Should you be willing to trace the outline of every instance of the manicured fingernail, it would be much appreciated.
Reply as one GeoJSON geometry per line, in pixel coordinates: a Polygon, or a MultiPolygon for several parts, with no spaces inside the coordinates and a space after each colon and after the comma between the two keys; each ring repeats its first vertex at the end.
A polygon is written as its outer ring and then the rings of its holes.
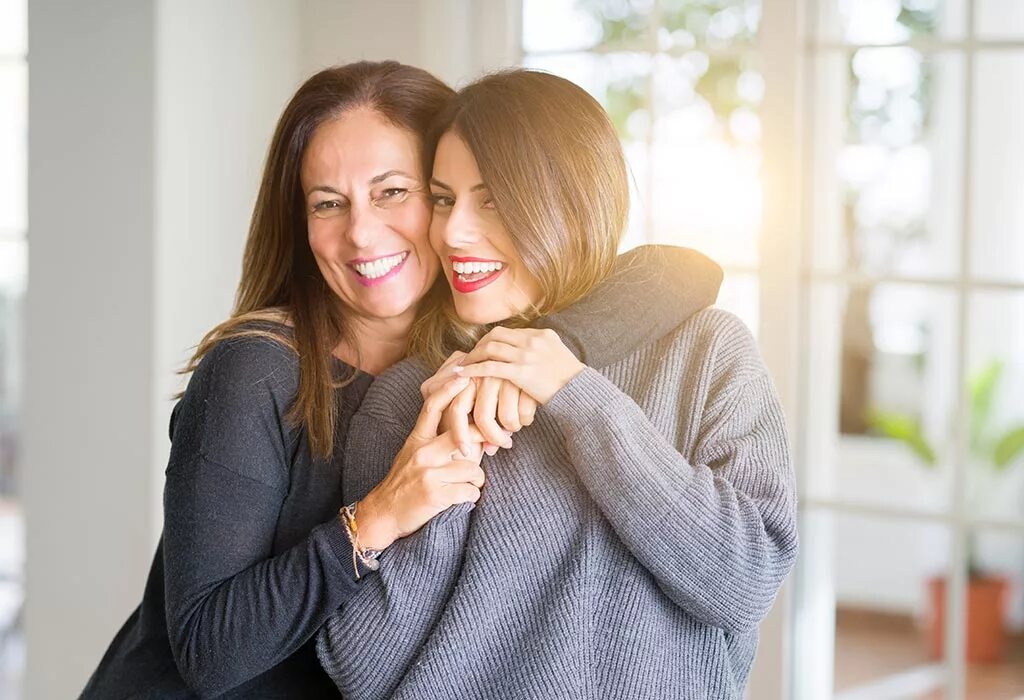
{"type": "Polygon", "coordinates": [[[508,439],[503,445],[504,449],[508,449],[512,448],[513,444],[512,440],[508,439]]]}
{"type": "Polygon", "coordinates": [[[470,457],[471,453],[471,448],[469,444],[465,442],[461,442],[459,446],[463,456],[466,457],[470,457]]]}
{"type": "Polygon", "coordinates": [[[498,446],[493,445],[489,445],[484,448],[485,453],[490,456],[494,456],[498,450],[498,446]]]}

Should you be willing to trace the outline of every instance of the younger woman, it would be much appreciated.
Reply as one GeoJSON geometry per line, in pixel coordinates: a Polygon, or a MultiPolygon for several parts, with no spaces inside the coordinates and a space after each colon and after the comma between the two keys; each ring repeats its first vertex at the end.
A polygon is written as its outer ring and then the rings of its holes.
{"type": "Polygon", "coordinates": [[[615,362],[585,366],[552,333],[522,327],[525,322],[587,297],[609,269],[626,220],[628,193],[623,157],[614,129],[600,106],[576,85],[550,75],[520,70],[489,76],[465,88],[439,119],[431,189],[436,207],[430,237],[452,291],[448,314],[414,334],[413,354],[422,359],[399,363],[377,379],[352,423],[378,425],[379,439],[350,441],[345,459],[365,466],[346,483],[355,494],[372,486],[373,466],[381,477],[411,425],[421,382],[430,397],[452,376],[511,381],[541,404],[534,423],[517,434],[512,447],[482,461],[489,478],[478,503],[451,509],[387,553],[388,567],[327,623],[318,642],[319,659],[347,698],[741,698],[754,655],[758,627],[796,558],[796,499],[783,415],[770,378],[748,330],[729,313],[708,309],[615,362]],[[430,380],[430,371],[453,349],[469,350],[456,366],[445,366],[430,380]]]}

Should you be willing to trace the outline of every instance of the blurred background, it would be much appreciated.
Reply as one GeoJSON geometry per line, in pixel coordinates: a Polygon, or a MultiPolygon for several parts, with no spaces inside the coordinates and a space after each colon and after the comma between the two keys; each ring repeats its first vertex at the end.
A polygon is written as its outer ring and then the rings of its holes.
{"type": "Polygon", "coordinates": [[[139,601],[161,522],[160,501],[175,373],[203,333],[229,313],[262,161],[277,115],[302,78],[324,66],[365,58],[393,58],[424,67],[457,85],[496,67],[520,64],[558,73],[582,85],[606,106],[621,134],[633,177],[633,213],[625,247],[652,241],[699,247],[727,268],[719,304],[741,316],[756,333],[789,415],[801,493],[802,551],[798,568],[764,626],[750,698],[842,699],[933,698],[1007,700],[1024,697],[1024,61],[1024,0],[384,0],[377,2],[286,0],[0,0],[0,698],[74,698],[114,634],[139,601]]]}

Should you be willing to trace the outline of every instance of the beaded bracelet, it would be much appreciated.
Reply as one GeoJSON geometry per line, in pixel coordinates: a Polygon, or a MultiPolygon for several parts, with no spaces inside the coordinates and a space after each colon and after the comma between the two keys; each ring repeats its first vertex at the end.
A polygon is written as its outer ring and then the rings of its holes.
{"type": "Polygon", "coordinates": [[[338,512],[353,551],[353,567],[356,580],[361,578],[359,563],[371,571],[379,570],[379,561],[380,551],[362,548],[358,543],[358,528],[356,518],[356,510],[357,502],[343,507],[338,512]]]}

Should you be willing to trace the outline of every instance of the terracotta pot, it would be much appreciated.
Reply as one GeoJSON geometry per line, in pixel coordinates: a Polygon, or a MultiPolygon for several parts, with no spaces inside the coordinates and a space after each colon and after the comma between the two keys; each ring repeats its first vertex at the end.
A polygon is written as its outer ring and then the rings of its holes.
{"type": "MultiPolygon", "coordinates": [[[[969,663],[997,663],[1003,658],[1005,646],[1005,609],[1009,582],[1005,577],[993,576],[976,576],[969,578],[967,596],[967,659],[969,663]]],[[[946,616],[945,612],[947,579],[943,576],[928,580],[929,613],[928,628],[929,651],[933,659],[941,659],[944,655],[944,635],[946,616]]]]}

